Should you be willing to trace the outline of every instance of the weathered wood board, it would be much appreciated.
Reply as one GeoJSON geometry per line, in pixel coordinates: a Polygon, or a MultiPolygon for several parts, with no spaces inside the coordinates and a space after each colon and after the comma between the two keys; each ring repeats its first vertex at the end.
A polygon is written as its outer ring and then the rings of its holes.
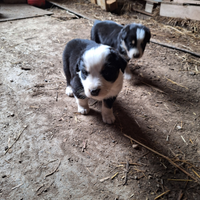
{"type": "Polygon", "coordinates": [[[163,16],[176,18],[180,18],[187,19],[185,18],[196,20],[200,20],[200,6],[189,5],[175,4],[161,3],[160,12],[160,16],[163,16]]]}
{"type": "Polygon", "coordinates": [[[41,9],[37,8],[33,6],[26,4],[5,4],[1,3],[0,6],[1,10],[0,11],[1,12],[0,21],[6,21],[20,19],[35,17],[46,15],[51,15],[54,13],[41,9]]]}
{"type": "Polygon", "coordinates": [[[200,4],[200,1],[194,0],[175,0],[172,2],[177,3],[182,3],[195,4],[200,4]]]}

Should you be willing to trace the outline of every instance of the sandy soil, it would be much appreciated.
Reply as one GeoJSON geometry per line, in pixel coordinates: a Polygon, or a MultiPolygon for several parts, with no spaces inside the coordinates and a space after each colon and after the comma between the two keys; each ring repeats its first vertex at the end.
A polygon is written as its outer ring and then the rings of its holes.
{"type": "MultiPolygon", "coordinates": [[[[198,58],[182,52],[164,47],[151,43],[147,46],[144,56],[137,62],[133,60],[129,65],[133,74],[133,80],[124,82],[124,86],[114,106],[114,113],[117,119],[113,125],[107,125],[102,122],[101,116],[100,103],[90,100],[91,111],[86,117],[78,114],[75,99],[69,97],[65,94],[66,82],[63,74],[61,56],[66,43],[73,38],[90,38],[91,21],[84,19],[75,19],[64,12],[56,10],[54,15],[50,16],[0,23],[0,92],[1,96],[0,113],[1,142],[0,155],[0,199],[19,200],[49,199],[62,200],[71,199],[92,200],[96,199],[141,200],[152,200],[162,194],[161,199],[179,199],[198,200],[200,195],[199,177],[200,173],[200,142],[199,135],[200,125],[199,80],[200,62],[198,58]],[[127,138],[125,134],[167,157],[187,172],[191,177],[177,168],[167,160],[127,138]]],[[[151,20],[133,20],[147,25],[152,31],[152,38],[175,45],[187,48],[199,53],[199,41],[194,34],[181,32],[151,20]]],[[[129,23],[134,18],[116,17],[115,15],[109,14],[113,20],[123,23],[129,23]]]]}

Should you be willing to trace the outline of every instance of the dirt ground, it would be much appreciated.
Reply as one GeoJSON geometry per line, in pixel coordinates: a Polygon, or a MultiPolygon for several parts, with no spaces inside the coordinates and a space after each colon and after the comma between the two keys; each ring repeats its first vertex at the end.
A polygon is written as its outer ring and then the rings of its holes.
{"type": "MultiPolygon", "coordinates": [[[[90,99],[90,114],[82,116],[77,113],[77,106],[74,98],[68,97],[65,93],[66,83],[62,69],[62,52],[67,42],[74,38],[90,38],[90,33],[92,22],[86,19],[74,17],[62,10],[52,9],[55,15],[0,23],[0,93],[1,97],[0,112],[1,145],[0,152],[0,199],[5,200],[66,200],[70,199],[77,200],[107,200],[151,200],[155,199],[180,200],[200,200],[200,104],[199,100],[200,94],[199,82],[200,59],[189,54],[152,43],[148,44],[143,57],[138,61],[132,60],[129,64],[133,74],[133,79],[129,81],[124,80],[123,88],[114,105],[114,113],[117,121],[112,125],[104,124],[101,118],[100,103],[90,99]],[[169,160],[127,138],[126,135],[167,157],[169,160]],[[186,171],[186,173],[175,167],[172,161],[186,171]]],[[[118,16],[102,11],[101,16],[122,23],[139,22],[149,27],[152,33],[152,38],[177,46],[200,53],[200,41],[198,35],[184,29],[165,25],[151,19],[143,20],[132,17],[118,16]]]]}

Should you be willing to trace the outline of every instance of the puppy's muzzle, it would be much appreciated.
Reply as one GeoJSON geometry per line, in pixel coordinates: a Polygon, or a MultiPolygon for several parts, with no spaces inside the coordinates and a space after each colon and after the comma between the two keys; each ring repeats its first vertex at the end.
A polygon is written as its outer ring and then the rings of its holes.
{"type": "Polygon", "coordinates": [[[99,92],[100,92],[100,88],[96,88],[98,89],[94,89],[90,90],[90,94],[93,96],[98,96],[99,92]]]}

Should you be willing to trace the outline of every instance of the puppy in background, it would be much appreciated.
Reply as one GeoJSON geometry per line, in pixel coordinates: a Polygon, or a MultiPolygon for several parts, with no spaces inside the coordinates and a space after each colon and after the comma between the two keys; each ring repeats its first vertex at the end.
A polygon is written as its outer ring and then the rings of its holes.
{"type": "Polygon", "coordinates": [[[102,102],[102,118],[104,122],[109,124],[114,123],[115,117],[113,114],[113,104],[119,92],[121,91],[123,82],[123,73],[127,65],[127,61],[121,57],[117,51],[111,47],[106,45],[98,44],[94,41],[81,39],[74,39],[67,43],[63,53],[63,67],[66,78],[67,83],[66,94],[69,96],[75,96],[78,107],[78,112],[82,114],[86,114],[90,111],[88,104],[88,98],[92,98],[102,102]]]}
{"type": "MultiPolygon", "coordinates": [[[[103,21],[95,20],[94,24],[91,30],[91,40],[95,41],[95,42],[110,46],[114,48],[128,61],[133,58],[137,59],[141,58],[144,52],[146,45],[146,44],[150,42],[151,35],[150,30],[146,27],[140,24],[133,23],[125,26],[120,25],[112,21],[103,21]]],[[[129,68],[127,66],[125,70],[124,78],[130,80],[132,76],[129,68]]]]}

